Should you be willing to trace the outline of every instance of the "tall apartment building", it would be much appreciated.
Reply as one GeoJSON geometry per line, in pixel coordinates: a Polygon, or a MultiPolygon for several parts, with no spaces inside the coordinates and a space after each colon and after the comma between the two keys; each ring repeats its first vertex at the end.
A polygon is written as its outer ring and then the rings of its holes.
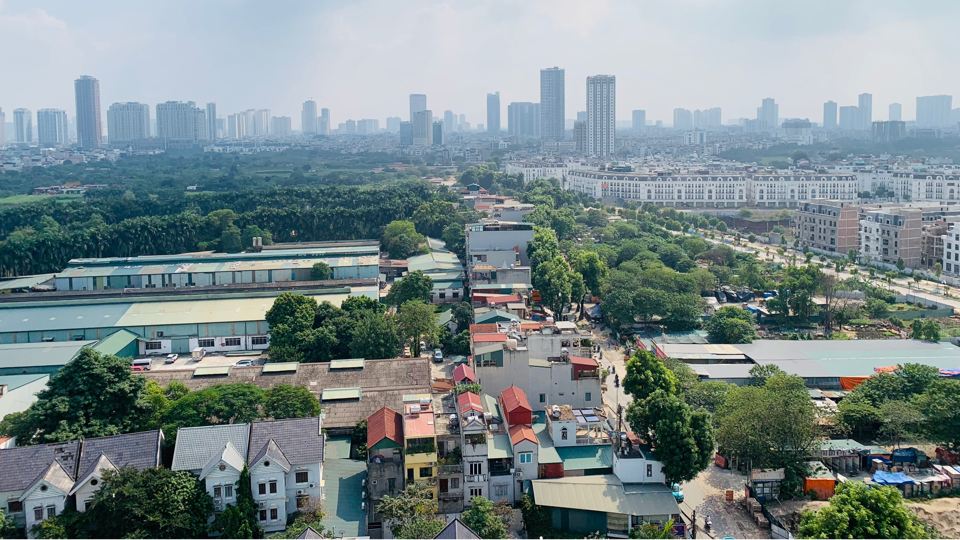
{"type": "Polygon", "coordinates": [[[942,265],[944,274],[956,277],[960,276],[960,222],[954,222],[949,225],[943,238],[943,243],[944,253],[942,265]]]}
{"type": "Polygon", "coordinates": [[[375,119],[363,119],[357,122],[357,133],[360,135],[371,135],[376,134],[379,130],[379,120],[375,119]]]}
{"type": "Polygon", "coordinates": [[[65,111],[57,109],[42,109],[37,111],[37,121],[38,141],[40,146],[45,147],[61,147],[67,143],[67,116],[65,111]]]}
{"type": "Polygon", "coordinates": [[[823,199],[813,199],[801,204],[796,213],[795,220],[795,228],[796,236],[804,246],[817,250],[845,255],[852,249],[859,250],[859,219],[858,208],[850,201],[823,199]]]}
{"type": "Polygon", "coordinates": [[[0,147],[3,147],[6,143],[6,119],[5,114],[0,107],[0,147]]]}
{"type": "Polygon", "coordinates": [[[898,103],[891,103],[889,106],[889,121],[896,121],[898,122],[902,120],[902,105],[898,103]]]}
{"type": "Polygon", "coordinates": [[[400,146],[408,147],[413,146],[414,142],[413,135],[413,122],[401,122],[399,126],[399,142],[400,146]]]}
{"type": "Polygon", "coordinates": [[[542,140],[563,140],[565,135],[565,73],[562,68],[555,67],[540,70],[540,96],[541,118],[540,123],[542,140]]]}
{"type": "Polygon", "coordinates": [[[866,93],[858,95],[858,129],[862,131],[871,131],[873,122],[872,117],[872,94],[866,93]]]}
{"type": "Polygon", "coordinates": [[[343,128],[338,128],[338,135],[348,134],[353,135],[357,134],[357,126],[355,121],[349,118],[346,123],[340,124],[343,128]]]}
{"type": "Polygon", "coordinates": [[[952,107],[952,95],[936,95],[934,96],[924,96],[916,98],[916,127],[943,127],[950,124],[950,114],[952,107]]]}
{"type": "Polygon", "coordinates": [[[633,110],[632,113],[632,128],[636,134],[644,134],[646,126],[645,110],[633,110]]]}
{"type": "Polygon", "coordinates": [[[245,122],[246,118],[243,113],[236,113],[228,116],[225,138],[235,140],[243,138],[245,134],[245,122]]]}
{"type": "Polygon", "coordinates": [[[859,254],[867,262],[880,262],[891,265],[896,265],[898,259],[903,259],[905,266],[911,268],[919,268],[921,261],[922,209],[916,208],[891,207],[890,208],[867,209],[860,214],[860,245],[859,254]]]}
{"type": "Polygon", "coordinates": [[[135,102],[127,102],[125,103],[114,103],[107,109],[108,138],[111,145],[116,146],[124,146],[133,141],[149,138],[150,134],[150,110],[148,105],[135,102]]]}
{"type": "Polygon", "coordinates": [[[588,145],[587,142],[587,132],[586,121],[574,121],[573,136],[575,143],[576,152],[580,154],[586,154],[588,145]]]}
{"type": "Polygon", "coordinates": [[[308,135],[316,134],[318,131],[318,124],[317,105],[315,101],[311,100],[307,100],[302,104],[301,119],[301,130],[303,134],[308,135]]]}
{"type": "Polygon", "coordinates": [[[427,96],[424,94],[410,94],[409,99],[410,116],[409,117],[410,121],[413,122],[416,113],[427,110],[427,96]]]}
{"type": "Polygon", "coordinates": [[[270,109],[261,109],[255,111],[253,117],[253,131],[252,135],[263,137],[269,135],[270,109]]]}
{"type": "Polygon", "coordinates": [[[705,110],[695,110],[693,117],[693,125],[694,129],[711,129],[718,128],[722,125],[721,108],[717,107],[705,110]]]}
{"type": "Polygon", "coordinates": [[[508,132],[511,137],[532,138],[539,138],[541,130],[541,111],[540,104],[527,102],[515,102],[508,105],[508,132]]]}
{"type": "Polygon", "coordinates": [[[400,129],[401,122],[401,118],[397,117],[386,117],[386,131],[390,133],[399,133],[400,129]]]}
{"type": "Polygon", "coordinates": [[[157,137],[167,142],[182,143],[197,143],[206,139],[206,114],[204,110],[196,107],[195,102],[181,102],[170,101],[156,105],[157,119],[157,137]]]}
{"type": "Polygon", "coordinates": [[[604,158],[615,154],[615,132],[616,116],[615,112],[616,98],[616,77],[611,75],[599,75],[587,77],[587,153],[592,156],[604,158]]]}
{"type": "Polygon", "coordinates": [[[434,121],[432,124],[432,145],[439,146],[444,144],[444,129],[442,121],[434,121]]]}
{"type": "Polygon", "coordinates": [[[331,126],[331,116],[329,108],[322,108],[320,116],[318,122],[318,134],[330,136],[331,126]]]}
{"type": "Polygon", "coordinates": [[[880,121],[872,123],[872,138],[874,142],[885,143],[897,141],[906,138],[906,123],[901,121],[880,121]]]}
{"type": "Polygon", "coordinates": [[[96,78],[84,75],[75,80],[76,124],[78,145],[82,148],[96,148],[100,146],[102,137],[99,82],[96,78]]]}
{"type": "Polygon", "coordinates": [[[833,101],[828,101],[824,103],[823,110],[823,123],[822,127],[825,129],[836,129],[838,125],[838,112],[837,103],[833,101]]]}
{"type": "Polygon", "coordinates": [[[500,94],[499,91],[493,94],[489,93],[487,95],[487,133],[498,134],[501,132],[501,121],[500,94]]]}
{"type": "Polygon", "coordinates": [[[206,118],[206,130],[207,140],[214,141],[218,140],[217,118],[216,105],[213,101],[206,104],[206,110],[205,114],[206,118]]]}
{"type": "Polygon", "coordinates": [[[14,127],[14,141],[17,143],[33,143],[33,125],[32,112],[25,108],[18,108],[13,111],[14,127]]]}
{"type": "Polygon", "coordinates": [[[278,117],[274,116],[271,119],[270,133],[277,137],[289,137],[292,133],[292,119],[289,117],[278,117]]]}
{"type": "Polygon", "coordinates": [[[858,129],[859,115],[857,106],[843,106],[839,108],[839,126],[841,130],[854,130],[858,129]]]}
{"type": "Polygon", "coordinates": [[[413,138],[412,145],[419,147],[429,147],[433,145],[433,123],[431,110],[421,110],[413,113],[412,119],[413,138]]]}
{"type": "Polygon", "coordinates": [[[673,112],[673,128],[679,130],[688,130],[693,129],[694,125],[693,113],[689,110],[682,108],[675,108],[673,112]]]}
{"type": "Polygon", "coordinates": [[[757,110],[757,119],[761,130],[773,130],[779,128],[779,106],[773,98],[763,98],[761,106],[757,110]]]}
{"type": "Polygon", "coordinates": [[[448,132],[453,132],[457,131],[458,123],[458,119],[457,115],[450,110],[445,110],[443,119],[445,130],[448,132]]]}

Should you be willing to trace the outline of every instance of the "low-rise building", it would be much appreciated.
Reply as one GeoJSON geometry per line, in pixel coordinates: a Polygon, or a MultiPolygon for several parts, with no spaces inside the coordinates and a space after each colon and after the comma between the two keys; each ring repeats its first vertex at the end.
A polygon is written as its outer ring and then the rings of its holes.
{"type": "Polygon", "coordinates": [[[420,483],[425,484],[435,500],[438,494],[437,477],[437,440],[435,428],[435,418],[432,398],[429,394],[405,396],[403,406],[403,426],[406,484],[420,483]]]}
{"type": "Polygon", "coordinates": [[[525,183],[531,181],[541,179],[555,178],[562,181],[568,170],[567,164],[561,162],[539,161],[529,161],[527,162],[510,162],[505,164],[504,169],[507,174],[523,174],[523,179],[525,183]]]}
{"type": "Polygon", "coordinates": [[[465,243],[468,271],[472,271],[475,265],[484,264],[499,268],[506,268],[529,264],[526,249],[527,244],[534,238],[534,226],[530,223],[501,222],[493,221],[466,225],[465,243]]]}
{"type": "Polygon", "coordinates": [[[795,222],[796,236],[805,246],[822,251],[846,255],[850,249],[859,250],[859,228],[858,209],[852,202],[846,201],[822,199],[814,199],[800,205],[796,213],[795,222]]]}
{"type": "Polygon", "coordinates": [[[377,511],[377,506],[384,496],[396,496],[403,491],[405,478],[403,422],[402,415],[388,407],[383,407],[367,419],[367,489],[369,500],[367,508],[368,529],[383,528],[382,518],[377,511]]]}
{"type": "Polygon", "coordinates": [[[894,207],[867,211],[860,219],[860,245],[859,254],[867,263],[877,262],[895,266],[900,258],[908,268],[919,268],[921,261],[921,232],[922,210],[913,208],[898,208],[894,207]]]}

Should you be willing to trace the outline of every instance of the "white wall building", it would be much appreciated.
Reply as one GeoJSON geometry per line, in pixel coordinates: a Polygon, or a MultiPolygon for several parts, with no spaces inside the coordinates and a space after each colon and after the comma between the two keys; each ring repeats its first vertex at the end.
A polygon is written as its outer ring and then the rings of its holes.
{"type": "Polygon", "coordinates": [[[206,139],[206,114],[204,110],[196,107],[195,102],[179,102],[170,101],[156,105],[157,117],[157,137],[166,141],[188,143],[195,143],[206,139]]]}
{"type": "Polygon", "coordinates": [[[67,116],[65,111],[57,109],[40,109],[37,113],[37,121],[38,141],[40,146],[57,148],[64,145],[68,142],[67,133],[67,116]]]}
{"type": "Polygon", "coordinates": [[[615,138],[616,112],[616,77],[611,75],[599,75],[587,77],[587,153],[592,156],[605,157],[614,155],[616,149],[615,138]]]}
{"type": "Polygon", "coordinates": [[[113,103],[107,110],[108,139],[112,146],[123,145],[133,141],[149,138],[150,134],[150,110],[147,104],[132,102],[125,103],[113,103]]]}
{"type": "Polygon", "coordinates": [[[562,181],[564,180],[568,167],[565,163],[553,162],[544,162],[535,161],[531,162],[510,162],[506,164],[504,169],[507,174],[523,174],[524,183],[531,181],[540,179],[555,178],[562,181]]]}

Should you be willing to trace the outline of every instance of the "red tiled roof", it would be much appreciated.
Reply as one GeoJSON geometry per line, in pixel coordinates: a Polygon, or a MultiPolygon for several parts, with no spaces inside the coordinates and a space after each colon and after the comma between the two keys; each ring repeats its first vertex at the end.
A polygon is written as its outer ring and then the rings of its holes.
{"type": "Polygon", "coordinates": [[[569,359],[572,364],[589,366],[592,367],[599,367],[598,361],[590,357],[569,356],[569,359]]]}
{"type": "Polygon", "coordinates": [[[453,374],[454,378],[454,381],[458,383],[464,380],[467,380],[471,382],[476,382],[476,376],[474,370],[469,366],[465,364],[461,364],[455,369],[453,374]]]}
{"type": "Polygon", "coordinates": [[[469,328],[471,334],[494,333],[498,333],[498,325],[495,323],[487,323],[483,324],[471,324],[469,328]]]}
{"type": "Polygon", "coordinates": [[[486,343],[505,342],[507,339],[507,334],[476,334],[472,335],[472,339],[474,343],[486,343]]]}
{"type": "Polygon", "coordinates": [[[510,303],[520,302],[520,298],[519,295],[512,294],[514,295],[506,295],[490,296],[485,298],[487,304],[491,304],[510,303]]]}
{"type": "Polygon", "coordinates": [[[459,395],[457,400],[458,404],[458,408],[461,414],[469,410],[477,411],[482,413],[483,409],[480,396],[471,392],[466,392],[459,395]]]}
{"type": "Polygon", "coordinates": [[[515,445],[524,440],[530,441],[534,444],[538,444],[536,436],[532,428],[527,425],[515,425],[510,427],[509,433],[510,435],[512,444],[515,445]]]}
{"type": "Polygon", "coordinates": [[[511,412],[520,409],[532,412],[532,409],[523,390],[515,386],[511,386],[502,392],[502,399],[504,404],[505,412],[511,412]]]}
{"type": "Polygon", "coordinates": [[[403,428],[402,415],[385,406],[380,409],[368,418],[367,423],[368,434],[367,447],[370,448],[386,438],[402,446],[403,444],[403,428]]]}
{"type": "Polygon", "coordinates": [[[544,327],[544,323],[536,323],[538,322],[530,323],[525,323],[521,322],[520,327],[522,331],[531,330],[538,330],[544,327]]]}

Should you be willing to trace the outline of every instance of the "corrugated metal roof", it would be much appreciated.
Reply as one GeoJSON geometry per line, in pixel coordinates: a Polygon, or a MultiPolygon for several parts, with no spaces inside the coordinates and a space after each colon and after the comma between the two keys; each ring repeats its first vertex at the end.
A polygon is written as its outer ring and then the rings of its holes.
{"type": "Polygon", "coordinates": [[[403,446],[403,422],[402,415],[388,407],[383,407],[369,417],[367,421],[368,430],[367,443],[367,447],[371,448],[384,439],[388,439],[393,442],[399,445],[403,446]]]}
{"type": "Polygon", "coordinates": [[[341,388],[323,389],[321,396],[321,402],[337,400],[360,399],[361,397],[361,388],[357,387],[355,388],[341,388]]]}
{"type": "Polygon", "coordinates": [[[262,368],[261,373],[294,373],[299,370],[300,362],[276,362],[274,363],[267,363],[262,368]]]}
{"type": "Polygon", "coordinates": [[[121,329],[96,344],[93,348],[105,355],[117,355],[123,349],[138,339],[138,335],[125,329],[121,329]]]}
{"type": "Polygon", "coordinates": [[[330,361],[330,369],[362,369],[365,365],[365,359],[361,358],[357,358],[353,359],[339,359],[330,361]]]}
{"type": "Polygon", "coordinates": [[[195,368],[193,374],[195,377],[208,376],[228,376],[233,366],[203,366],[195,368]]]}
{"type": "Polygon", "coordinates": [[[581,470],[602,469],[612,467],[611,447],[603,445],[591,446],[582,446],[557,447],[556,450],[563,462],[565,470],[581,470]]]}
{"type": "Polygon", "coordinates": [[[536,436],[538,444],[538,464],[554,464],[563,462],[555,447],[554,442],[550,434],[548,433],[546,424],[541,422],[533,425],[533,430],[536,436]]]}
{"type": "Polygon", "coordinates": [[[498,459],[513,458],[513,446],[509,435],[501,433],[502,434],[494,434],[489,437],[487,448],[488,450],[488,459],[498,459]]]}
{"type": "Polygon", "coordinates": [[[537,438],[533,430],[529,425],[515,425],[510,427],[509,433],[512,444],[515,445],[525,440],[534,444],[538,444],[537,438]]]}
{"type": "Polygon", "coordinates": [[[503,403],[507,413],[509,413],[519,409],[520,410],[532,411],[532,409],[523,390],[513,385],[503,391],[502,394],[503,403]]]}
{"type": "Polygon", "coordinates": [[[9,392],[34,382],[40,379],[49,378],[49,374],[41,373],[36,374],[14,375],[0,375],[0,386],[7,386],[7,391],[9,392]]]}
{"type": "Polygon", "coordinates": [[[85,347],[93,345],[97,341],[65,341],[63,342],[26,343],[0,345],[0,369],[9,368],[51,366],[63,366],[71,360],[85,347]]]}
{"type": "Polygon", "coordinates": [[[55,274],[39,274],[41,275],[26,276],[15,279],[0,281],[0,290],[8,290],[28,288],[34,287],[49,280],[54,278],[55,274]]]}
{"type": "Polygon", "coordinates": [[[541,506],[577,509],[597,512],[616,513],[634,516],[658,516],[680,514],[680,509],[672,493],[666,486],[649,484],[624,486],[616,476],[612,475],[568,477],[555,479],[531,480],[536,503],[541,506]]]}

